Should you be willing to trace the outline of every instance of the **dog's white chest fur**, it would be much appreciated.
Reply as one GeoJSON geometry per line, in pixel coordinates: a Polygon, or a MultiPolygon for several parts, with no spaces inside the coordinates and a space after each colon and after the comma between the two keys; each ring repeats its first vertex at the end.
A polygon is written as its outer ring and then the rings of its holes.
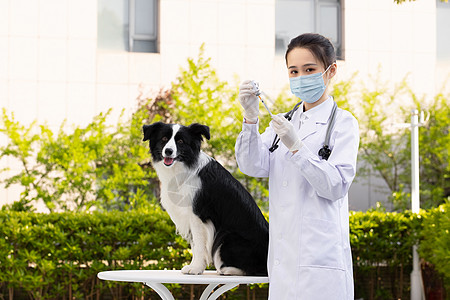
{"type": "Polygon", "coordinates": [[[198,218],[193,212],[193,200],[197,193],[201,188],[201,181],[198,175],[198,170],[212,159],[203,152],[200,156],[197,168],[191,169],[187,168],[183,163],[175,163],[172,167],[168,168],[161,163],[154,165],[161,183],[161,203],[168,213],[175,224],[178,232],[185,238],[189,240],[190,230],[192,218],[198,218]]]}
{"type": "Polygon", "coordinates": [[[182,273],[200,274],[213,259],[211,254],[215,231],[215,228],[211,221],[204,223],[193,211],[193,201],[197,193],[202,187],[201,180],[198,175],[198,171],[212,159],[201,151],[198,163],[197,168],[188,168],[182,163],[175,163],[169,168],[160,163],[154,165],[161,183],[161,203],[168,213],[177,228],[177,231],[182,237],[190,242],[193,253],[193,259],[190,265],[186,266],[182,269],[182,273]]]}

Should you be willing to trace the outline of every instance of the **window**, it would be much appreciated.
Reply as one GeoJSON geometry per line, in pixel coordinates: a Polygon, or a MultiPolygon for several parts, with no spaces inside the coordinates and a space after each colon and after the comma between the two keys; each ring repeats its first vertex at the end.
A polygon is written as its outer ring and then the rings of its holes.
{"type": "Polygon", "coordinates": [[[118,50],[134,52],[158,52],[157,42],[158,34],[158,13],[157,0],[98,0],[98,48],[108,50],[118,50]]]}
{"type": "Polygon", "coordinates": [[[437,59],[442,61],[447,60],[445,61],[450,61],[450,38],[449,40],[450,32],[450,2],[442,2],[441,0],[437,0],[436,13],[436,21],[437,19],[436,28],[437,32],[436,39],[437,40],[436,51],[437,59]]]}
{"type": "Polygon", "coordinates": [[[276,0],[275,30],[276,34],[275,40],[276,53],[284,55],[287,47],[291,39],[303,33],[314,32],[322,34],[331,40],[336,50],[338,58],[342,58],[342,33],[340,0],[276,0]]]}

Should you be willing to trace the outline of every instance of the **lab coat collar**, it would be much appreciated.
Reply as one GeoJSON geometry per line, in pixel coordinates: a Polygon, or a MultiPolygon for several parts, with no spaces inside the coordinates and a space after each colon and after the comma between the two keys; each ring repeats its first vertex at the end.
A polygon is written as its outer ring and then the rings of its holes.
{"type": "Polygon", "coordinates": [[[310,135],[317,131],[317,124],[326,124],[330,116],[332,110],[333,104],[333,98],[330,96],[329,98],[319,105],[305,112],[303,111],[303,107],[304,103],[303,102],[297,111],[298,113],[297,120],[299,123],[301,119],[305,119],[308,120],[300,126],[299,137],[302,141],[303,140],[310,135]],[[301,114],[304,114],[304,118],[300,118],[301,114]]]}
{"type": "Polygon", "coordinates": [[[308,119],[314,119],[316,123],[327,123],[333,107],[333,99],[330,95],[327,100],[317,106],[316,106],[305,112],[303,112],[303,106],[300,108],[302,108],[301,112],[306,115],[308,119]]]}

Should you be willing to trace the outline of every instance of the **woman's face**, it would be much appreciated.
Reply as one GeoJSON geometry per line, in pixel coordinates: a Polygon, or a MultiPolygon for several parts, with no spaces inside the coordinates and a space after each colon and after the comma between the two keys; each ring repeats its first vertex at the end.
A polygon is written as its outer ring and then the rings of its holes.
{"type": "MultiPolygon", "coordinates": [[[[289,78],[313,74],[321,72],[323,73],[328,66],[323,66],[321,62],[317,60],[310,50],[303,48],[298,47],[291,50],[288,54],[286,58],[289,78]]],[[[327,86],[331,78],[333,78],[336,73],[337,69],[336,63],[333,63],[329,68],[327,72],[323,75],[323,79],[326,86],[327,86]]],[[[305,111],[324,102],[328,97],[326,89],[325,91],[319,100],[313,103],[305,103],[304,109],[305,111]]]]}
{"type": "Polygon", "coordinates": [[[317,73],[326,71],[324,67],[314,56],[308,49],[298,47],[293,49],[288,53],[287,58],[287,65],[289,77],[295,77],[317,73]]]}

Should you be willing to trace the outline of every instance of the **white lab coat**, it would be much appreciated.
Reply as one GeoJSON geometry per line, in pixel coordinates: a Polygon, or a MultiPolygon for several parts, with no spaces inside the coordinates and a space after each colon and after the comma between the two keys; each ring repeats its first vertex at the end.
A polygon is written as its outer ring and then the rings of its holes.
{"type": "Polygon", "coordinates": [[[294,299],[310,300],[329,299],[354,299],[352,261],[349,236],[348,190],[355,175],[359,136],[357,120],[348,112],[338,108],[330,143],[332,152],[327,162],[318,156],[318,151],[323,145],[334,100],[330,97],[323,103],[305,112],[302,104],[293,116],[292,122],[296,129],[300,127],[298,134],[304,145],[293,155],[280,141],[279,148],[272,153],[268,150],[272,143],[275,134],[270,125],[263,134],[259,134],[258,124],[243,124],[243,129],[236,142],[236,157],[240,170],[247,175],[255,177],[269,177],[269,232],[270,236],[268,264],[269,278],[269,299],[275,300],[294,299]]]}

